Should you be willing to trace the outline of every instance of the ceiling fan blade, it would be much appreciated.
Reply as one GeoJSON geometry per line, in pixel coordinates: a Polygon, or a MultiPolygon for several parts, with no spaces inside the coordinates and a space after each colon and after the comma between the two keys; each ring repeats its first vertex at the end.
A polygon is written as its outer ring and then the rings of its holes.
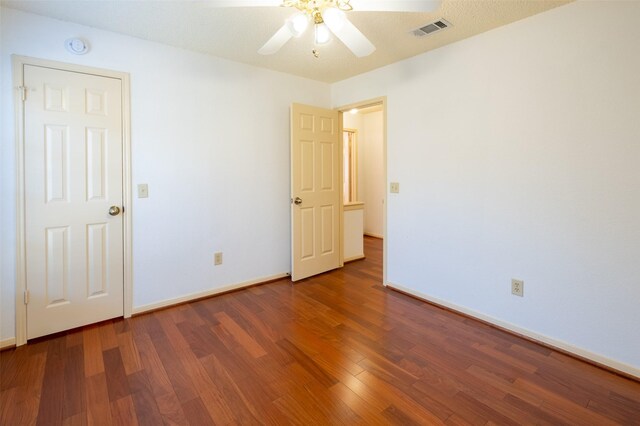
{"type": "Polygon", "coordinates": [[[398,12],[430,12],[439,8],[443,0],[351,0],[350,3],[354,11],[375,11],[398,12]]]}
{"type": "Polygon", "coordinates": [[[280,0],[204,0],[207,6],[216,8],[219,7],[251,7],[274,6],[280,6],[283,2],[280,0]]]}
{"type": "Polygon", "coordinates": [[[322,15],[325,23],[336,37],[343,43],[358,57],[363,57],[372,54],[376,49],[374,45],[345,17],[343,12],[335,8],[329,8],[324,11],[322,15]]]}
{"type": "Polygon", "coordinates": [[[258,50],[258,53],[262,55],[270,55],[275,53],[279,51],[283,45],[287,43],[293,36],[286,23],[258,50]]]}

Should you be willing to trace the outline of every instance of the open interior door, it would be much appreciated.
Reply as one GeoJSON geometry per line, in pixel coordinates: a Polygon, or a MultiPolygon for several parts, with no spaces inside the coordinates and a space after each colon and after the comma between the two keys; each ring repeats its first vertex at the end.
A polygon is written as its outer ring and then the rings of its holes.
{"type": "Polygon", "coordinates": [[[292,280],[295,281],[340,267],[341,260],[340,253],[341,177],[339,112],[305,105],[293,104],[291,110],[291,154],[292,264],[292,280]]]}

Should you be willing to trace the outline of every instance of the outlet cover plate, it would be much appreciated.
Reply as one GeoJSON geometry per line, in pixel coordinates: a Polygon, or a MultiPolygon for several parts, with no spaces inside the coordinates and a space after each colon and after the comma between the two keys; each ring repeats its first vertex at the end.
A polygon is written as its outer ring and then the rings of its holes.
{"type": "Polygon", "coordinates": [[[524,284],[523,280],[513,279],[511,281],[511,290],[512,294],[521,297],[525,296],[524,295],[524,284]]]}

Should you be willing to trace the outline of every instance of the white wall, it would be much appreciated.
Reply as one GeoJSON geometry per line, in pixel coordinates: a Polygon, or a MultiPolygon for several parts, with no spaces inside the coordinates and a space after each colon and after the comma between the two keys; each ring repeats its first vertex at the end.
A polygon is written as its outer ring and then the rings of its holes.
{"type": "Polygon", "coordinates": [[[363,195],[366,189],[365,186],[361,164],[362,162],[362,151],[360,145],[360,139],[363,131],[362,114],[352,114],[348,112],[344,112],[342,116],[343,118],[343,129],[357,130],[356,141],[358,149],[357,161],[358,165],[357,172],[357,186],[356,190],[357,194],[357,201],[363,202],[363,195]]]}
{"type": "Polygon", "coordinates": [[[362,134],[359,142],[361,151],[361,166],[365,188],[363,194],[363,200],[365,204],[364,225],[364,230],[365,234],[382,237],[384,233],[383,228],[383,223],[384,195],[385,187],[383,137],[384,137],[383,114],[382,110],[377,112],[367,113],[362,115],[362,134]]]}
{"type": "Polygon", "coordinates": [[[400,194],[388,194],[388,282],[418,294],[550,342],[640,377],[640,225],[640,78],[640,2],[579,1],[437,50],[333,85],[332,104],[343,105],[387,95],[387,138],[388,181],[400,181],[400,194]],[[510,278],[524,279],[524,299],[510,295],[510,278]]]}
{"type": "Polygon", "coordinates": [[[379,237],[383,236],[383,206],[385,185],[383,141],[384,133],[383,112],[376,112],[352,114],[346,112],[343,116],[343,127],[357,130],[358,164],[358,201],[364,202],[364,230],[366,234],[379,237]]]}
{"type": "MultiPolygon", "coordinates": [[[[10,194],[13,189],[10,185],[12,179],[7,179],[5,171],[7,169],[5,152],[9,147],[5,148],[5,141],[0,137],[0,347],[2,347],[6,335],[2,331],[5,327],[5,322],[11,325],[6,327],[13,327],[14,319],[9,317],[9,313],[5,314],[5,310],[10,311],[12,310],[5,307],[4,300],[15,292],[12,290],[5,294],[4,290],[6,281],[5,270],[8,268],[16,269],[13,265],[7,261],[8,253],[5,252],[5,247],[10,242],[6,241],[10,238],[7,227],[7,223],[15,223],[13,218],[8,219],[6,210],[7,206],[5,194],[10,194]]],[[[4,81],[5,67],[4,50],[2,46],[2,26],[4,10],[0,6],[0,83],[4,81]]],[[[5,111],[4,93],[0,91],[0,133],[6,126],[4,117],[5,111]]],[[[12,328],[8,335],[12,337],[15,335],[12,328]]]]}
{"type": "Polygon", "coordinates": [[[1,95],[1,230],[2,269],[0,342],[14,337],[15,297],[15,152],[10,54],[16,54],[129,72],[131,77],[133,184],[148,183],[150,198],[133,201],[134,308],[177,297],[283,273],[290,271],[289,168],[289,107],[292,102],[330,106],[330,85],[243,65],[138,39],[6,9],[2,10],[1,32],[2,66],[1,95]],[[63,49],[63,40],[74,36],[85,36],[93,47],[86,56],[73,56],[63,49]],[[224,265],[213,267],[213,252],[224,251],[224,265]]]}

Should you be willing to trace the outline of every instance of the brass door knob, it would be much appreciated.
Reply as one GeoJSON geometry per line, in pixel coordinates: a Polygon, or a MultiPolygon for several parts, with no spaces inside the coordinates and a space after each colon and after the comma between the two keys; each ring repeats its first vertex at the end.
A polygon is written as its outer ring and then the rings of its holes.
{"type": "Polygon", "coordinates": [[[109,215],[113,216],[117,216],[121,211],[120,207],[116,206],[111,206],[108,211],[109,215]]]}
{"type": "Polygon", "coordinates": [[[302,199],[300,197],[296,197],[294,200],[294,204],[298,205],[302,204],[302,199]]]}

